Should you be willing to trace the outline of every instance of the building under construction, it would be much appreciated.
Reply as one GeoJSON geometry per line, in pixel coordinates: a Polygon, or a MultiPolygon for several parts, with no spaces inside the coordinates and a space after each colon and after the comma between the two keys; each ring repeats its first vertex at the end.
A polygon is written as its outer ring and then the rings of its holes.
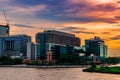
{"type": "Polygon", "coordinates": [[[6,25],[1,25],[0,23],[0,35],[4,36],[7,35],[8,37],[10,29],[9,22],[7,19],[5,11],[3,9],[4,18],[5,16],[6,25]]]}
{"type": "Polygon", "coordinates": [[[9,25],[0,25],[0,35],[4,35],[2,36],[6,35],[9,35],[9,25]]]}

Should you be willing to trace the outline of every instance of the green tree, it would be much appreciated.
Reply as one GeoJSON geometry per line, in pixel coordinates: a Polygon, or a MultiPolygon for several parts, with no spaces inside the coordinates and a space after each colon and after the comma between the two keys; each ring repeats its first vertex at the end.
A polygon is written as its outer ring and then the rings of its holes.
{"type": "Polygon", "coordinates": [[[23,60],[20,58],[14,58],[14,59],[9,56],[1,56],[0,59],[0,63],[6,65],[21,64],[23,63],[23,60]]]}
{"type": "Polygon", "coordinates": [[[84,53],[86,52],[82,49],[75,49],[75,53],[84,53]]]}
{"type": "Polygon", "coordinates": [[[110,64],[116,64],[120,63],[120,58],[114,57],[108,57],[110,58],[106,58],[106,62],[110,64]]]}
{"type": "Polygon", "coordinates": [[[0,61],[1,63],[6,65],[10,64],[14,64],[13,63],[12,57],[11,59],[10,56],[2,56],[1,58],[0,56],[0,61]]]}
{"type": "Polygon", "coordinates": [[[73,64],[77,65],[80,64],[84,64],[84,57],[81,57],[77,55],[61,55],[57,62],[57,63],[66,64],[73,64]]]}
{"type": "Polygon", "coordinates": [[[23,59],[19,58],[14,58],[13,60],[13,64],[22,64],[23,63],[23,59]]]}

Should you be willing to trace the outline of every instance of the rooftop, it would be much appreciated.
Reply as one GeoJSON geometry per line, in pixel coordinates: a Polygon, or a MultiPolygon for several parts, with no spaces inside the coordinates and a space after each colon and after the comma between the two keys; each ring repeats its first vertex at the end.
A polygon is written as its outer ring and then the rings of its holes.
{"type": "Polygon", "coordinates": [[[75,35],[73,34],[68,33],[59,31],[53,30],[45,30],[44,33],[49,33],[54,34],[67,36],[71,37],[75,37],[75,35]]]}
{"type": "Polygon", "coordinates": [[[0,25],[0,27],[9,27],[9,25],[0,25]]]}

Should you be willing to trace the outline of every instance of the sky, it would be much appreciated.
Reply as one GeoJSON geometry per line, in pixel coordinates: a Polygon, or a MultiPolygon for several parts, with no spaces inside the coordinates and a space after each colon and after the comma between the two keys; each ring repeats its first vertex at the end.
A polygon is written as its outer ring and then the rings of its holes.
{"type": "Polygon", "coordinates": [[[26,34],[32,36],[34,42],[35,40],[35,35],[37,32],[41,32],[44,30],[50,30],[52,29],[66,32],[74,34],[81,39],[81,42],[83,46],[84,44],[84,40],[87,39],[95,37],[93,36],[98,36],[105,40],[106,45],[108,45],[109,49],[109,56],[120,56],[120,0],[0,0],[0,23],[2,24],[6,24],[3,14],[3,9],[5,10],[7,17],[8,21],[9,20],[11,35],[22,34],[26,34]]]}

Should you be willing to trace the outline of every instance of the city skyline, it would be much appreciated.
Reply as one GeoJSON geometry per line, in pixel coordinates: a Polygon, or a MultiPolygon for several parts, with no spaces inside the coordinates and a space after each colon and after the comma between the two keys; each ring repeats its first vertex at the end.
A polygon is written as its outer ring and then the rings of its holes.
{"type": "MultiPolygon", "coordinates": [[[[36,1],[30,0],[19,0],[21,1],[15,0],[0,0],[0,6],[1,8],[5,9],[7,16],[8,21],[9,19],[10,25],[10,34],[27,34],[33,36],[31,37],[35,37],[35,34],[44,30],[52,29],[66,32],[74,34],[78,37],[81,38],[82,44],[84,44],[84,40],[87,39],[91,38],[95,36],[98,36],[105,40],[105,42],[108,46],[110,48],[108,49],[113,51],[113,53],[119,53],[113,55],[117,55],[120,53],[119,49],[120,47],[119,42],[120,44],[120,32],[119,34],[120,28],[120,1],[118,0],[96,0],[92,1],[88,0],[66,0],[62,1],[56,0],[43,0],[45,1],[37,0],[36,1]]],[[[4,18],[3,16],[2,9],[1,10],[1,14],[0,12],[1,19],[0,23],[3,24],[5,24],[4,18]]]]}

